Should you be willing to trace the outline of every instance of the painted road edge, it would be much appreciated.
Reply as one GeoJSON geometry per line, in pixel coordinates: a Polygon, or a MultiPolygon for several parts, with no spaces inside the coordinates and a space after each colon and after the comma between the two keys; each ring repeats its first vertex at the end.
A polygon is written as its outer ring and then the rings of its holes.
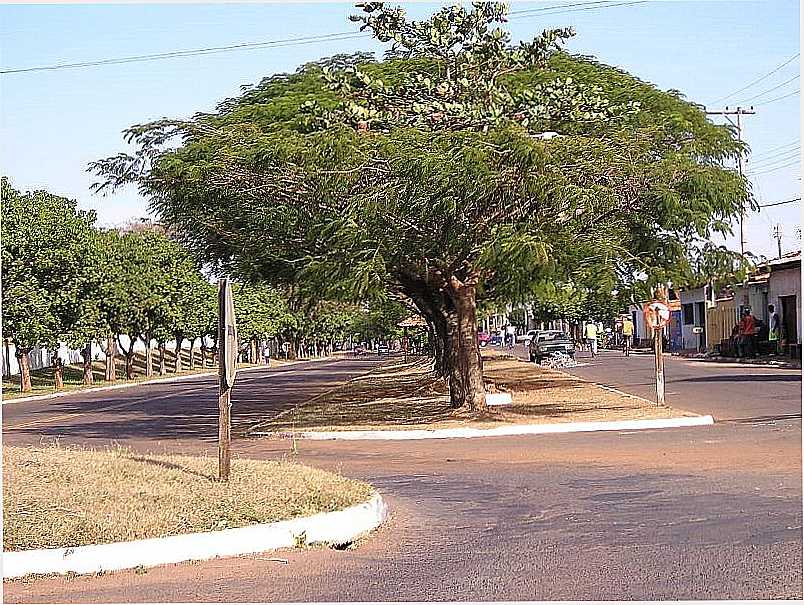
{"type": "Polygon", "coordinates": [[[380,494],[376,494],[366,502],[338,511],[278,522],[210,532],[204,532],[133,541],[62,548],[7,552],[2,553],[3,578],[14,578],[32,574],[65,574],[69,572],[80,574],[151,566],[248,554],[295,546],[302,540],[311,543],[319,542],[341,544],[352,542],[361,535],[376,528],[387,518],[388,508],[380,494]]]}
{"type": "Polygon", "coordinates": [[[317,431],[291,432],[252,432],[251,436],[258,436],[318,440],[409,440],[488,437],[583,432],[674,428],[711,425],[715,424],[712,415],[700,416],[618,421],[557,423],[549,424],[510,425],[488,429],[466,428],[443,429],[368,431],[317,431]]]}
{"type": "MultiPolygon", "coordinates": [[[[165,378],[160,378],[135,382],[128,382],[84,389],[73,389],[53,393],[23,397],[17,397],[2,400],[3,405],[50,399],[79,394],[116,390],[155,384],[176,382],[218,375],[218,369],[208,372],[201,372],[165,378]]],[[[292,366],[315,361],[328,361],[334,359],[333,357],[322,358],[288,362],[273,366],[260,365],[243,368],[238,368],[237,372],[245,372],[263,369],[277,370],[288,366],[292,366]]]]}

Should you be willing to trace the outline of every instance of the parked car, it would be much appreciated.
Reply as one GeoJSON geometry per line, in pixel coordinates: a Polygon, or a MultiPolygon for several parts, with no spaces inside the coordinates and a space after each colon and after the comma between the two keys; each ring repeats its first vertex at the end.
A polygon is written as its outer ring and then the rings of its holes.
{"type": "Polygon", "coordinates": [[[488,344],[494,346],[501,346],[503,343],[503,338],[499,333],[495,333],[491,335],[489,339],[488,344]]]}
{"type": "Polygon", "coordinates": [[[528,331],[524,334],[517,337],[518,341],[523,341],[526,346],[528,345],[535,335],[541,331],[533,329],[528,331]]]}
{"type": "Polygon", "coordinates": [[[389,353],[389,347],[386,345],[379,345],[377,348],[377,354],[381,356],[384,355],[388,355],[389,353]]]}
{"type": "Polygon", "coordinates": [[[529,357],[531,362],[540,363],[546,357],[559,353],[567,355],[574,359],[575,355],[575,347],[572,338],[564,332],[551,330],[552,331],[541,331],[531,339],[528,345],[529,357]]]}
{"type": "Polygon", "coordinates": [[[478,343],[480,347],[486,347],[489,343],[492,337],[488,333],[481,331],[478,334],[478,343]]]}

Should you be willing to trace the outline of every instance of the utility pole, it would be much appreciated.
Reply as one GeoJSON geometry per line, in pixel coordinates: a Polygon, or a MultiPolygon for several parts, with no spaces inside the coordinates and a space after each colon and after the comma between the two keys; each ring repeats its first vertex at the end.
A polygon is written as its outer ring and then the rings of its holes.
{"type": "Polygon", "coordinates": [[[773,237],[777,240],[778,258],[781,259],[782,255],[782,236],[783,232],[781,224],[777,223],[773,228],[773,237]]]}
{"type": "MultiPolygon", "coordinates": [[[[752,115],[756,113],[752,106],[748,109],[740,107],[731,110],[728,106],[721,111],[705,111],[706,115],[722,115],[737,129],[738,141],[742,142],[742,130],[741,115],[752,115]],[[731,115],[736,117],[736,122],[731,119],[731,115]]],[[[740,248],[741,254],[745,254],[746,244],[744,225],[745,209],[744,204],[741,209],[739,226],[740,228],[740,248]]],[[[738,171],[741,176],[744,176],[742,151],[737,157],[738,165],[738,171]]]]}

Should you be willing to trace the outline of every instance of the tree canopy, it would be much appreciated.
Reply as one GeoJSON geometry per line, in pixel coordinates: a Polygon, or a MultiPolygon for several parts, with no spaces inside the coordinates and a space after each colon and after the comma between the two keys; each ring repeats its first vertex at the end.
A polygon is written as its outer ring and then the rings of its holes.
{"type": "Polygon", "coordinates": [[[444,8],[424,22],[407,21],[402,10],[371,1],[353,20],[391,46],[383,62],[370,62],[364,53],[305,65],[295,74],[270,77],[209,113],[186,120],[162,120],[129,128],[125,136],[138,150],[94,163],[101,190],[133,182],[151,199],[153,209],[193,249],[232,275],[294,285],[313,296],[354,300],[395,292],[412,299],[438,336],[440,367],[449,377],[454,403],[479,410],[484,400],[475,312],[478,300],[522,300],[539,292],[546,282],[572,284],[579,279],[628,285],[640,271],[655,283],[689,271],[688,252],[714,233],[728,233],[731,219],[751,200],[745,179],[721,163],[742,150],[731,128],[711,124],[702,109],[675,91],[662,91],[620,70],[561,50],[561,43],[574,33],[568,29],[547,30],[530,42],[513,45],[503,28],[505,4],[485,3],[444,8]]]}

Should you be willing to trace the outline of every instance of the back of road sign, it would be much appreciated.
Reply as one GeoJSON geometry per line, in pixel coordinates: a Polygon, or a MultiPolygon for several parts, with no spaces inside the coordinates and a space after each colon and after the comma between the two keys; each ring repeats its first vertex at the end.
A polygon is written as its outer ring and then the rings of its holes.
{"type": "Polygon", "coordinates": [[[651,329],[663,327],[670,321],[670,308],[666,303],[659,301],[653,301],[646,304],[643,309],[646,325],[651,329]]]}
{"type": "Polygon", "coordinates": [[[219,284],[219,319],[220,323],[219,340],[219,360],[221,371],[221,377],[226,388],[232,388],[235,380],[238,351],[238,342],[234,306],[230,283],[228,279],[220,279],[219,284]]]}

